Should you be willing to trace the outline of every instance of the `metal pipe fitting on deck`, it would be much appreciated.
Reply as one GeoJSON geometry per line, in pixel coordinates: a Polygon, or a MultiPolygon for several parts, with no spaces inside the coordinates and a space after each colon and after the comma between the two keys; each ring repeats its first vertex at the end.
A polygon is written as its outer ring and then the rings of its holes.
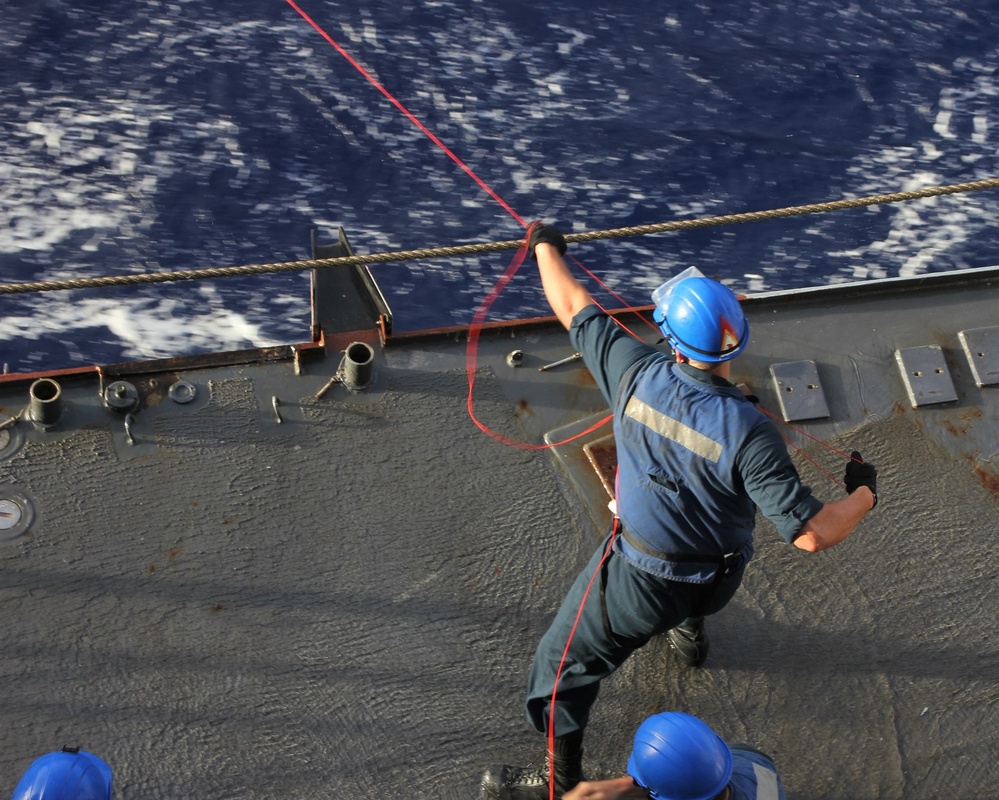
{"type": "Polygon", "coordinates": [[[354,393],[367,389],[372,378],[374,351],[370,345],[362,342],[353,342],[348,345],[334,374],[318,391],[314,396],[314,400],[319,401],[333,385],[337,383],[341,384],[354,393]]]}
{"type": "Polygon", "coordinates": [[[39,378],[32,383],[29,388],[29,402],[28,417],[36,426],[47,429],[56,426],[62,414],[63,406],[61,395],[61,388],[58,382],[49,378],[39,378]]]}
{"type": "Polygon", "coordinates": [[[373,367],[374,352],[371,346],[363,342],[353,342],[345,349],[342,370],[342,379],[347,388],[353,391],[365,390],[371,382],[373,367]]]}

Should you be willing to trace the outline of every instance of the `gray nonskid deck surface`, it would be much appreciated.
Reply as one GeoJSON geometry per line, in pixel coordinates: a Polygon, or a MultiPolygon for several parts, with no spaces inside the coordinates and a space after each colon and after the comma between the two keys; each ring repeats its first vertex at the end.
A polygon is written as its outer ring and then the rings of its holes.
{"type": "MultiPolygon", "coordinates": [[[[990,543],[999,527],[999,508],[985,487],[967,480],[968,467],[937,448],[905,417],[875,422],[830,443],[842,449],[857,448],[879,465],[882,501],[849,541],[823,554],[809,555],[785,544],[766,520],[756,527],[757,554],[733,603],[708,622],[713,648],[705,669],[691,670],[677,663],[663,638],[653,641],[606,682],[588,728],[585,760],[590,774],[620,774],[626,765],[629,732],[650,712],[677,709],[700,715],[729,740],[751,741],[777,759],[789,798],[817,800],[852,798],[978,798],[992,798],[999,771],[992,754],[999,748],[996,701],[999,696],[999,625],[995,613],[999,555],[990,543]]],[[[798,465],[819,496],[834,500],[842,490],[800,457],[798,465]]],[[[809,447],[809,454],[840,475],[843,459],[809,447]]],[[[515,746],[497,753],[507,758],[523,757],[515,746]]]]}
{"type": "MultiPolygon", "coordinates": [[[[0,467],[0,484],[16,485],[35,501],[38,517],[29,535],[0,549],[5,635],[0,660],[0,787],[11,787],[33,758],[63,744],[78,744],[104,757],[115,768],[116,798],[477,798],[479,773],[488,763],[537,759],[542,741],[525,723],[522,706],[527,671],[536,641],[601,535],[550,453],[504,446],[475,429],[466,412],[467,377],[459,367],[436,372],[438,353],[382,353],[378,385],[364,396],[336,389],[318,404],[309,397],[323,380],[293,375],[287,364],[185,376],[213,396],[200,410],[161,408],[140,412],[137,447],[124,445],[118,418],[26,444],[0,467]],[[277,425],[268,403],[279,392],[284,421],[277,425]]],[[[726,738],[750,741],[777,758],[791,800],[995,798],[999,660],[995,594],[999,505],[963,457],[943,448],[923,425],[928,414],[899,408],[834,438],[840,450],[858,449],[879,466],[881,503],[849,541],[826,553],[811,556],[783,543],[765,520],[757,528],[757,554],[733,603],[709,622],[713,653],[702,671],[680,667],[661,638],[652,642],[605,683],[588,728],[585,765],[594,777],[620,773],[634,728],[648,713],[676,708],[701,715],[726,738]]],[[[476,376],[475,410],[484,423],[516,439],[521,432],[519,410],[489,368],[476,376]]],[[[801,470],[821,498],[835,498],[842,490],[799,458],[801,470]]],[[[844,460],[810,444],[807,450],[839,477],[844,460]]]]}
{"type": "MultiPolygon", "coordinates": [[[[487,729],[516,705],[529,648],[563,583],[554,565],[573,558],[577,536],[545,457],[491,442],[469,424],[464,409],[465,373],[429,376],[404,373],[377,403],[332,402],[308,407],[308,421],[268,425],[247,378],[216,382],[211,404],[197,414],[157,420],[158,450],[146,459],[118,459],[108,430],[87,430],[49,445],[29,443],[0,472],[0,479],[26,488],[39,507],[31,538],[3,549],[3,592],[6,617],[0,700],[6,733],[0,784],[11,787],[34,757],[64,744],[80,744],[113,764],[118,797],[208,798],[345,797],[469,797],[486,743],[502,737],[487,729]]],[[[508,405],[497,415],[487,376],[476,390],[479,413],[507,424],[508,405]]]]}

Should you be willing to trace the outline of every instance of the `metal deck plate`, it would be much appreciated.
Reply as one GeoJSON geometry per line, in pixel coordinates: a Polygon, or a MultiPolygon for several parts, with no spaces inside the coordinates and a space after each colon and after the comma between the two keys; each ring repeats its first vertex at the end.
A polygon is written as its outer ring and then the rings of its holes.
{"type": "Polygon", "coordinates": [[[957,395],[942,349],[939,345],[927,345],[902,349],[896,352],[896,356],[911,404],[915,407],[958,400],[957,395]]]}
{"type": "Polygon", "coordinates": [[[784,420],[790,422],[810,419],[827,418],[830,414],[815,362],[810,360],[771,364],[770,371],[775,383],[779,402],[784,420]]]}
{"type": "Polygon", "coordinates": [[[982,386],[999,384],[999,325],[990,327],[970,329],[959,332],[959,337],[978,386],[982,386]]]}

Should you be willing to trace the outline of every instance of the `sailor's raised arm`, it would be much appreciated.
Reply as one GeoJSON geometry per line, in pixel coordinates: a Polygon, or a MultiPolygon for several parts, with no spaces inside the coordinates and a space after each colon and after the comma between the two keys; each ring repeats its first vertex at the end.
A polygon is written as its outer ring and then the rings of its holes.
{"type": "Polygon", "coordinates": [[[536,259],[546,297],[555,315],[564,327],[568,330],[575,315],[581,310],[595,301],[590,294],[571,273],[563,257],[566,250],[566,244],[562,234],[556,227],[533,223],[528,248],[531,255],[536,259]]]}

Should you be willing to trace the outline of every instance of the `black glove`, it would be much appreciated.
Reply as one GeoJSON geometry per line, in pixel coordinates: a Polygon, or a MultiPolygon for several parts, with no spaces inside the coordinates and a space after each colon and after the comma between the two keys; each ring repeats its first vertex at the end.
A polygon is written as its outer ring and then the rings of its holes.
{"type": "Polygon", "coordinates": [[[566,242],[563,235],[560,230],[553,226],[549,225],[544,225],[540,222],[536,222],[532,224],[528,241],[528,252],[536,261],[535,246],[539,243],[548,243],[553,245],[558,249],[560,254],[564,255],[567,249],[566,242]]]}
{"type": "Polygon", "coordinates": [[[874,507],[878,501],[876,488],[877,478],[877,471],[874,465],[863,461],[861,454],[857,451],[852,451],[851,458],[846,467],[844,481],[847,492],[851,493],[861,486],[865,486],[870,489],[874,497],[874,507]]]}

